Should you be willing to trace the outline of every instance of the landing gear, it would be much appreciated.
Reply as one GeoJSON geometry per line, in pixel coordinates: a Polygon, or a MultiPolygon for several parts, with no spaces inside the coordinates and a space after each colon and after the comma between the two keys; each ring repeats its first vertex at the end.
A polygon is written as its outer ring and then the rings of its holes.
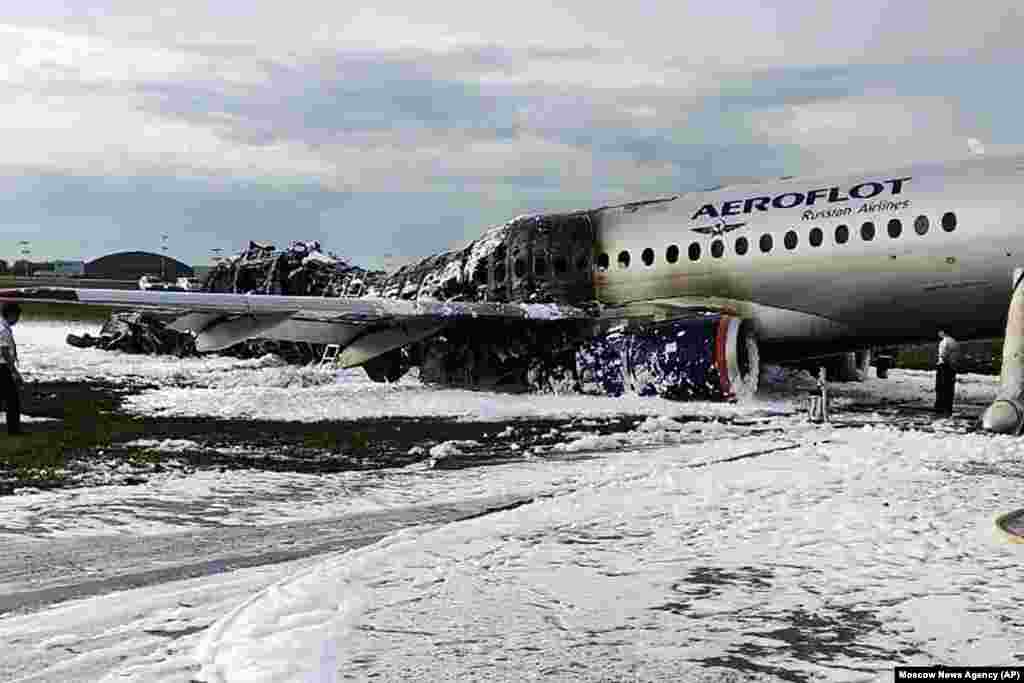
{"type": "Polygon", "coordinates": [[[841,382],[859,382],[868,379],[871,366],[871,349],[859,351],[844,353],[826,366],[829,380],[841,382]]]}
{"type": "Polygon", "coordinates": [[[407,358],[401,349],[396,349],[378,356],[368,361],[362,366],[371,380],[378,382],[394,382],[401,378],[410,367],[407,358]]]}
{"type": "Polygon", "coordinates": [[[419,359],[421,382],[467,388],[520,392],[532,390],[547,393],[565,391],[576,384],[573,352],[582,333],[577,323],[552,323],[543,327],[525,328],[510,324],[494,323],[458,326],[448,329],[443,333],[413,346],[412,357],[419,359]]]}
{"type": "Polygon", "coordinates": [[[1024,268],[1016,268],[1013,275],[1014,286],[1009,305],[1007,323],[1003,349],[1003,357],[1000,381],[1000,388],[996,398],[982,416],[982,425],[985,430],[1000,433],[1020,435],[1024,432],[1024,281],[1024,268]]]}

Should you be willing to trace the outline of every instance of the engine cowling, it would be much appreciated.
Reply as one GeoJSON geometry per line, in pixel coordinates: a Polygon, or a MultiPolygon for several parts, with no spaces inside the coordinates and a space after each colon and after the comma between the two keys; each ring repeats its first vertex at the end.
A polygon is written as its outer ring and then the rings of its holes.
{"type": "Polygon", "coordinates": [[[584,392],[619,395],[628,391],[643,395],[656,395],[675,400],[731,400],[749,398],[757,391],[759,373],[759,356],[756,336],[751,322],[726,314],[709,314],[698,317],[615,329],[587,341],[577,351],[576,364],[581,386],[584,392]]]}

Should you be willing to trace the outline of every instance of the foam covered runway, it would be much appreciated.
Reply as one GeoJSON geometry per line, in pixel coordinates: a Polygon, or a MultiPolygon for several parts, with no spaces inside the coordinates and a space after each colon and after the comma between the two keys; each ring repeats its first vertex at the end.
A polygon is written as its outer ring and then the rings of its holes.
{"type": "MultiPolygon", "coordinates": [[[[964,375],[955,419],[935,421],[918,409],[929,404],[931,374],[894,370],[888,379],[835,387],[835,424],[809,425],[801,407],[811,378],[773,369],[754,403],[728,405],[566,396],[515,396],[433,389],[410,377],[394,385],[374,385],[356,372],[331,373],[261,361],[142,357],[67,348],[65,325],[30,323],[17,328],[27,380],[82,384],[97,380],[126,389],[122,408],[158,431],[109,449],[142,449],[185,464],[141,473],[137,482],[69,486],[0,497],[0,536],[8,549],[0,573],[7,601],[0,625],[0,678],[7,680],[268,681],[423,680],[887,680],[894,664],[1020,664],[1024,625],[1014,605],[1022,549],[996,533],[994,518],[1018,505],[1024,447],[1019,439],[976,433],[972,421],[995,391],[996,377],[964,375]],[[373,437],[409,459],[306,471],[287,463],[311,457],[319,443],[301,441],[307,452],[275,452],[274,427],[282,451],[299,444],[295,435],[331,424],[378,424],[373,437]],[[250,437],[240,428],[215,429],[253,419],[250,437]]],[[[343,457],[350,445],[321,444],[320,461],[343,457]]]]}

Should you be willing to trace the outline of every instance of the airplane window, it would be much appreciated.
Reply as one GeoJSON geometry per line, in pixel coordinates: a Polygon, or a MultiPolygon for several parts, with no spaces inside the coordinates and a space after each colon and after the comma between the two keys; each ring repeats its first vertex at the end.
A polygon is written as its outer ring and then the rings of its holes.
{"type": "Polygon", "coordinates": [[[567,259],[563,256],[558,256],[554,262],[554,266],[556,274],[563,275],[568,269],[568,264],[567,259]]]}
{"type": "Polygon", "coordinates": [[[504,263],[498,263],[495,269],[495,281],[499,283],[503,282],[506,278],[506,267],[504,263]]]}
{"type": "Polygon", "coordinates": [[[957,220],[956,215],[952,212],[947,212],[942,216],[941,223],[943,230],[947,232],[952,232],[957,227],[957,220]]]}
{"type": "Polygon", "coordinates": [[[522,278],[526,273],[526,264],[524,258],[517,258],[514,263],[514,273],[517,278],[522,278]]]}
{"type": "Polygon", "coordinates": [[[915,231],[918,235],[924,235],[928,232],[929,228],[929,221],[927,217],[928,216],[920,215],[915,219],[914,227],[915,231]]]}
{"type": "Polygon", "coordinates": [[[773,244],[773,240],[771,234],[764,234],[760,239],[760,247],[761,251],[765,253],[769,252],[772,248],[773,244]]]}
{"type": "Polygon", "coordinates": [[[714,258],[719,258],[723,256],[724,250],[724,243],[720,240],[716,240],[712,242],[711,249],[711,253],[714,258]]]}
{"type": "Polygon", "coordinates": [[[823,231],[819,228],[815,227],[810,231],[809,236],[809,241],[812,247],[819,247],[823,242],[823,231]]]}
{"type": "Polygon", "coordinates": [[[642,254],[642,260],[645,265],[650,266],[654,263],[654,253],[653,249],[649,248],[645,248],[642,254]]]}
{"type": "Polygon", "coordinates": [[[609,267],[610,259],[607,253],[601,253],[598,257],[596,263],[597,267],[599,271],[606,271],[609,267]]]}
{"type": "Polygon", "coordinates": [[[630,255],[628,251],[621,251],[618,256],[618,263],[620,268],[628,268],[630,263],[630,255]]]}
{"type": "Polygon", "coordinates": [[[693,242],[689,247],[688,254],[690,261],[695,261],[699,260],[701,253],[701,248],[699,243],[693,242]]]}
{"type": "Polygon", "coordinates": [[[901,221],[898,219],[890,219],[887,226],[888,230],[888,233],[891,238],[897,238],[901,235],[902,227],[901,221]]]}
{"type": "Polygon", "coordinates": [[[743,255],[747,253],[749,245],[747,238],[742,236],[736,239],[735,246],[735,252],[739,255],[743,255]]]}
{"type": "Polygon", "coordinates": [[[838,244],[843,244],[847,242],[849,238],[849,230],[848,226],[844,225],[838,225],[835,231],[835,242],[838,244]]]}
{"type": "Polygon", "coordinates": [[[535,255],[534,260],[535,274],[541,276],[546,275],[547,271],[547,263],[546,258],[542,255],[535,255]]]}
{"type": "Polygon", "coordinates": [[[677,263],[679,256],[679,247],[676,245],[670,245],[666,251],[666,261],[669,263],[677,263]]]}
{"type": "Polygon", "coordinates": [[[862,239],[866,241],[870,241],[874,239],[875,233],[875,227],[873,222],[864,222],[861,227],[861,233],[862,239]]]}
{"type": "Polygon", "coordinates": [[[791,230],[786,233],[784,240],[784,244],[786,248],[790,250],[794,249],[797,245],[798,241],[798,237],[796,231],[791,230]]]}

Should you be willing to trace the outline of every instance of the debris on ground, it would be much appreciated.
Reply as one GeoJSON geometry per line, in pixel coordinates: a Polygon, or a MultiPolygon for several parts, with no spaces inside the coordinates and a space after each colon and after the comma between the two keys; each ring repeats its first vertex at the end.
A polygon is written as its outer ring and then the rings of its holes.
{"type": "Polygon", "coordinates": [[[66,339],[67,343],[78,348],[92,348],[136,354],[172,354],[181,357],[198,355],[193,336],[170,329],[160,318],[153,314],[144,312],[114,312],[95,337],[87,333],[82,335],[69,334],[66,339]]]}
{"type": "MultiPolygon", "coordinates": [[[[383,271],[370,271],[350,265],[334,255],[322,253],[320,243],[313,241],[298,241],[282,252],[272,245],[253,242],[234,259],[222,262],[213,268],[198,291],[208,292],[322,296],[356,296],[363,294],[364,282],[383,276],[383,271]]],[[[78,348],[94,348],[136,354],[169,354],[181,357],[201,355],[196,351],[195,337],[187,332],[179,332],[168,327],[174,316],[161,316],[147,312],[115,312],[102,327],[98,336],[69,334],[66,339],[67,343],[78,348]]],[[[290,363],[304,365],[323,358],[324,344],[250,339],[216,353],[241,358],[255,358],[272,352],[290,363]]]]}

